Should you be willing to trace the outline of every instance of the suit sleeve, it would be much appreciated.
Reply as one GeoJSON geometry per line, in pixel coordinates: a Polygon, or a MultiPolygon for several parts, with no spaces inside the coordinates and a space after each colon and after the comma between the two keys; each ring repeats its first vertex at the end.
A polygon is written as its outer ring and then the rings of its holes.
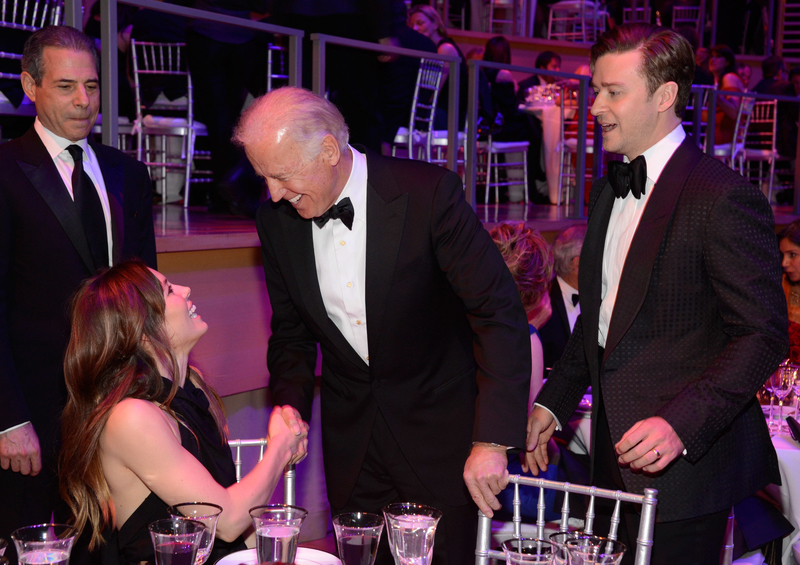
{"type": "Polygon", "coordinates": [[[266,203],[260,208],[257,218],[257,227],[261,243],[265,277],[270,303],[272,309],[271,328],[267,354],[267,364],[269,372],[269,387],[274,405],[290,405],[297,409],[304,421],[310,421],[314,387],[317,355],[317,342],[306,326],[294,305],[287,289],[287,285],[276,259],[276,251],[281,242],[275,240],[282,237],[273,229],[269,229],[268,223],[278,221],[275,214],[270,208],[270,203],[266,203]]]}
{"type": "Polygon", "coordinates": [[[657,413],[669,422],[685,445],[689,462],[698,460],[755,396],[758,390],[788,352],[788,319],[785,297],[782,290],[780,257],[773,228],[772,212],[762,193],[750,185],[741,185],[728,190],[716,200],[706,222],[703,247],[707,271],[718,302],[717,308],[724,322],[724,330],[730,339],[725,348],[710,367],[657,413]]]}
{"type": "Polygon", "coordinates": [[[434,194],[431,231],[433,247],[438,263],[454,291],[463,301],[474,336],[473,348],[477,367],[478,393],[473,441],[491,442],[503,445],[521,447],[525,441],[525,425],[529,387],[531,375],[530,339],[526,316],[515,283],[496,246],[464,199],[460,178],[455,173],[449,172],[441,177],[434,194]]]}
{"type": "Polygon", "coordinates": [[[0,188],[0,407],[0,432],[27,421],[31,419],[15,367],[11,350],[8,317],[8,311],[10,284],[10,273],[13,256],[13,240],[12,231],[13,225],[10,206],[6,199],[5,192],[0,188]]]}

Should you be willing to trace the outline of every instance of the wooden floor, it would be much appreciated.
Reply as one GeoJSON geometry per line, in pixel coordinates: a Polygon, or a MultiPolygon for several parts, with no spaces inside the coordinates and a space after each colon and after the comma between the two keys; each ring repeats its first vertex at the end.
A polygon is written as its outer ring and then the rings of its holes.
{"type": "MultiPolygon", "coordinates": [[[[182,208],[176,205],[154,206],[157,249],[159,253],[223,249],[260,247],[253,219],[240,216],[210,214],[203,208],[182,208]]],[[[559,233],[572,225],[583,224],[586,220],[567,217],[566,210],[557,206],[520,204],[478,205],[476,213],[487,229],[503,221],[525,221],[527,225],[539,230],[550,242],[559,233]]],[[[796,219],[789,206],[774,206],[776,227],[782,227],[796,219]]]]}

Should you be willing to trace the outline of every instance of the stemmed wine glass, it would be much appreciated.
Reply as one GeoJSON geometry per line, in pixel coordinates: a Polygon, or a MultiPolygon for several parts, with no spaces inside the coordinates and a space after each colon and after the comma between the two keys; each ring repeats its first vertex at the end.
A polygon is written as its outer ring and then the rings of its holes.
{"type": "Polygon", "coordinates": [[[777,433],[782,433],[783,425],[783,402],[786,397],[792,391],[794,382],[794,371],[789,365],[783,365],[776,370],[770,378],[773,392],[779,401],[779,420],[777,426],[777,433]]]}

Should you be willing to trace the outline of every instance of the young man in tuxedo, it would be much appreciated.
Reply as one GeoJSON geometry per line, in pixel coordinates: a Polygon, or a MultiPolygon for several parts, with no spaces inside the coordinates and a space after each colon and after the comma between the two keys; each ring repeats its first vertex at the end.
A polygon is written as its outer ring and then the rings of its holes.
{"type": "MultiPolygon", "coordinates": [[[[419,161],[388,158],[349,145],[347,126],[336,107],[308,90],[286,87],[263,96],[244,114],[235,135],[257,172],[267,181],[272,202],[263,204],[257,216],[267,286],[273,313],[267,358],[273,402],[296,408],[286,412],[309,419],[319,344],[322,354],[321,411],[326,484],[332,512],[363,511],[378,513],[388,502],[419,501],[444,512],[435,534],[434,563],[461,565],[474,559],[477,507],[489,515],[500,506],[495,496],[507,481],[507,446],[522,445],[531,368],[528,322],[515,284],[496,246],[465,201],[459,176],[447,169],[419,161]]],[[[393,563],[384,541],[378,555],[378,563],[393,563]]]]}
{"type": "MultiPolygon", "coordinates": [[[[672,30],[636,23],[606,32],[592,48],[593,87],[596,97],[591,110],[602,129],[604,149],[625,156],[625,162],[610,163],[609,175],[595,182],[589,200],[589,222],[580,261],[581,318],[530,415],[527,461],[535,470],[547,464],[546,442],[558,426],[566,423],[589,384],[593,391],[592,468],[597,485],[641,493],[645,487],[659,489],[652,563],[709,564],[718,560],[730,507],[769,483],[780,481],[776,457],[762,413],[754,395],[788,352],[787,315],[771,208],[761,191],[724,165],[701,152],[686,137],[680,123],[695,69],[691,46],[672,30]]],[[[631,564],[638,523],[635,513],[624,515],[631,564]]]]}

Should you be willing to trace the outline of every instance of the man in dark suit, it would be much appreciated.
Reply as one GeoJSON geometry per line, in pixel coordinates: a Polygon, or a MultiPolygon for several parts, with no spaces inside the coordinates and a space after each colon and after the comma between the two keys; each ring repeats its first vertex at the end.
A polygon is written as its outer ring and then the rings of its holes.
{"type": "Polygon", "coordinates": [[[579,272],[580,255],[587,226],[573,226],[563,231],[553,243],[554,266],[557,277],[552,281],[549,293],[552,313],[549,319],[538,331],[542,344],[544,365],[546,370],[552,367],[560,359],[580,313],[580,305],[578,300],[579,272]]]}
{"type": "Polygon", "coordinates": [[[14,528],[50,521],[53,510],[60,521],[56,472],[56,455],[60,413],[66,398],[62,364],[69,333],[67,314],[70,297],[81,281],[100,268],[137,255],[154,267],[156,263],[150,180],[145,166],[114,149],[86,140],[99,110],[98,58],[92,40],[70,27],[51,26],[33,34],[26,43],[22,63],[22,86],[38,110],[35,125],[24,136],[0,146],[0,357],[0,493],[0,536],[6,538],[14,528]],[[73,152],[82,159],[77,174],[73,152]]]}
{"type": "MultiPolygon", "coordinates": [[[[507,447],[524,440],[524,420],[530,376],[530,341],[526,318],[515,284],[498,250],[464,199],[460,178],[449,170],[418,161],[386,158],[348,146],[347,127],[337,108],[313,93],[297,88],[282,88],[263,96],[245,113],[235,135],[257,172],[268,181],[272,202],[262,206],[256,218],[273,316],[267,357],[273,402],[293,405],[305,420],[310,416],[318,343],[322,352],[322,436],[328,498],[334,514],[346,511],[380,512],[383,505],[407,500],[434,506],[444,513],[435,535],[434,562],[460,565],[474,559],[476,505],[487,514],[500,507],[495,495],[506,483],[507,447]]],[[[386,544],[379,551],[378,563],[392,563],[386,544]]]]}
{"type": "MultiPolygon", "coordinates": [[[[597,181],[591,190],[587,232],[580,260],[581,319],[529,417],[528,464],[541,468],[546,462],[546,441],[557,427],[567,421],[589,384],[593,391],[592,452],[593,477],[597,485],[641,493],[647,487],[658,489],[658,507],[652,563],[708,564],[718,562],[729,508],[771,482],[780,483],[777,460],[761,410],[755,399],[756,392],[788,352],[787,315],[771,209],[760,190],[686,140],[680,124],[694,70],[691,46],[673,31],[644,24],[632,24],[609,31],[592,47],[593,87],[597,95],[591,110],[602,129],[604,148],[634,162],[610,166],[609,175],[597,181]]],[[[629,513],[621,530],[632,544],[636,541],[637,517],[629,513]]]]}

